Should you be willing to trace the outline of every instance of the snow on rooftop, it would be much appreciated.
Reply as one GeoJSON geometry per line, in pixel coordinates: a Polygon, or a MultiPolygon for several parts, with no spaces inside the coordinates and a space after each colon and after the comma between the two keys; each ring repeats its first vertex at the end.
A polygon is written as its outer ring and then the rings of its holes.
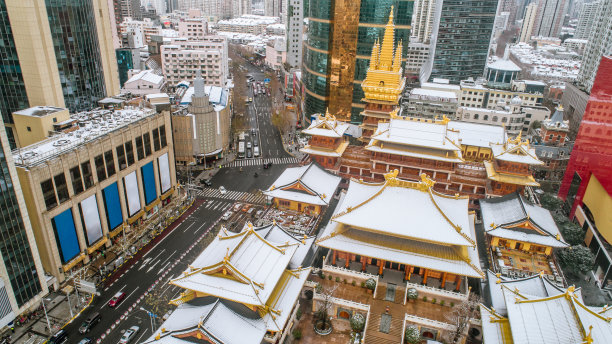
{"type": "Polygon", "coordinates": [[[450,101],[454,100],[457,101],[457,96],[455,92],[450,92],[446,91],[436,90],[420,88],[416,88],[410,91],[410,99],[424,99],[439,100],[450,101]]]}
{"type": "Polygon", "coordinates": [[[162,83],[164,79],[163,76],[158,75],[156,74],[151,70],[144,70],[132,76],[126,83],[137,82],[135,81],[141,80],[152,83],[158,85],[162,83]]]}
{"type": "Polygon", "coordinates": [[[556,45],[544,45],[534,49],[531,45],[524,43],[519,43],[510,47],[511,55],[522,65],[523,65],[532,76],[538,78],[547,78],[559,80],[572,80],[576,79],[580,69],[581,61],[580,56],[564,47],[556,45]]]}
{"type": "Polygon", "coordinates": [[[66,110],[65,108],[56,107],[48,106],[35,106],[29,108],[17,111],[14,112],[14,114],[25,116],[32,116],[39,117],[46,116],[46,115],[66,110]]]}
{"type": "Polygon", "coordinates": [[[450,121],[448,124],[448,128],[458,131],[462,146],[463,145],[489,148],[491,143],[502,143],[506,141],[507,137],[504,129],[502,126],[456,121],[450,121]]]}
{"type": "Polygon", "coordinates": [[[278,23],[280,19],[277,17],[270,17],[255,15],[243,15],[243,16],[236,18],[225,20],[221,20],[216,24],[221,25],[243,26],[262,25],[268,25],[278,23]]]}
{"type": "Polygon", "coordinates": [[[70,117],[77,119],[80,127],[78,130],[68,133],[64,133],[52,136],[45,140],[13,151],[13,157],[16,165],[21,166],[32,166],[75,149],[79,146],[127,126],[142,119],[156,114],[156,110],[147,108],[142,109],[129,107],[119,110],[104,110],[100,109],[74,114],[70,117]]]}

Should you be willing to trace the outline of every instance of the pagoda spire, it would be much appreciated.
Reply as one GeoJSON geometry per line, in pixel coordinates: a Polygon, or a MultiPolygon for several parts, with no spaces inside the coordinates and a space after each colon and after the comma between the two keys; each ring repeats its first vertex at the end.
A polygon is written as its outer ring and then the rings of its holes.
{"type": "Polygon", "coordinates": [[[377,38],[373,46],[372,51],[369,68],[376,69],[378,68],[379,61],[378,60],[380,51],[379,41],[378,43],[378,38],[377,38]]]}
{"type": "Polygon", "coordinates": [[[395,52],[393,66],[392,70],[395,72],[399,72],[401,68],[402,61],[402,57],[403,45],[401,39],[398,45],[395,50],[395,52]]]}
{"type": "Polygon", "coordinates": [[[386,26],[379,58],[379,68],[385,70],[390,71],[392,70],[394,47],[394,34],[393,11],[393,6],[391,6],[389,20],[386,26]]]}

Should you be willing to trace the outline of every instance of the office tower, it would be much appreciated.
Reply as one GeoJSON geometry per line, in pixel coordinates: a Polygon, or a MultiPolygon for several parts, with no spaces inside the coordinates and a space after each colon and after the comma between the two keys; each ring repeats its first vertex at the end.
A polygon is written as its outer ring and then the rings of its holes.
{"type": "Polygon", "coordinates": [[[154,9],[156,14],[159,15],[167,13],[166,0],[145,0],[141,1],[141,3],[147,10],[152,9],[154,9]]]}
{"type": "MultiPolygon", "coordinates": [[[[370,0],[352,1],[310,0],[305,16],[309,18],[308,33],[308,41],[304,43],[305,48],[302,79],[305,93],[304,105],[305,113],[308,118],[314,113],[325,113],[327,107],[340,119],[358,123],[362,121],[359,115],[365,106],[362,100],[364,96],[361,86],[369,66],[372,48],[376,39],[382,36],[388,19],[391,6],[394,5],[395,36],[397,41],[409,42],[413,4],[413,0],[370,0]]],[[[401,53],[405,57],[406,49],[401,53]]]]}
{"type": "Polygon", "coordinates": [[[0,209],[2,209],[2,216],[0,216],[0,327],[4,327],[24,311],[39,301],[41,296],[48,292],[41,263],[20,185],[6,135],[4,130],[0,130],[0,209]]]}
{"type": "Polygon", "coordinates": [[[499,4],[498,13],[508,12],[508,25],[509,27],[513,27],[516,19],[516,15],[518,8],[517,4],[517,0],[499,0],[499,4]]]}
{"type": "Polygon", "coordinates": [[[431,37],[432,27],[436,0],[414,0],[414,8],[412,22],[412,26],[411,37],[415,37],[417,41],[424,43],[428,43],[431,37]]]}
{"type": "Polygon", "coordinates": [[[596,1],[589,3],[584,3],[581,7],[581,9],[575,33],[574,38],[579,39],[588,39],[590,31],[596,18],[598,8],[600,1],[596,1]]]}
{"type": "Polygon", "coordinates": [[[286,24],[287,22],[287,29],[286,33],[287,39],[287,63],[294,68],[301,68],[302,62],[303,30],[304,30],[303,25],[304,6],[302,0],[288,0],[288,6],[286,24]]]}
{"type": "Polygon", "coordinates": [[[590,31],[589,40],[584,53],[580,71],[578,77],[578,85],[588,93],[590,93],[601,58],[605,55],[612,55],[612,49],[612,23],[612,1],[602,1],[597,10],[597,15],[590,31]]]}
{"type": "Polygon", "coordinates": [[[525,14],[522,25],[519,38],[519,42],[528,42],[532,36],[535,23],[537,16],[538,5],[536,1],[527,6],[525,10],[525,14]]]}
{"type": "MultiPolygon", "coordinates": [[[[34,1],[2,0],[0,4],[0,36],[4,42],[3,57],[0,62],[0,110],[8,128],[12,127],[12,112],[31,106],[44,105],[66,107],[73,111],[91,109],[99,98],[119,93],[119,84],[108,3],[104,0],[38,0],[34,1]]],[[[12,130],[6,130],[11,145],[16,144],[12,130]]]]}
{"type": "Polygon", "coordinates": [[[445,78],[457,84],[462,80],[472,77],[477,77],[483,74],[488,54],[489,44],[491,39],[497,6],[497,0],[444,0],[443,3],[435,48],[431,78],[445,78]]]}
{"type": "Polygon", "coordinates": [[[538,10],[538,19],[537,17],[533,33],[534,36],[551,37],[559,38],[560,31],[563,24],[564,18],[567,11],[568,0],[540,0],[538,10]]]}

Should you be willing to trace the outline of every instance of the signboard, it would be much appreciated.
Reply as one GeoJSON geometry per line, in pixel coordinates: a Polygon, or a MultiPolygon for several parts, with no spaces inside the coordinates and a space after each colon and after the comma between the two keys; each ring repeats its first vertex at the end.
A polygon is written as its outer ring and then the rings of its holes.
{"type": "Polygon", "coordinates": [[[265,78],[264,81],[265,83],[269,83],[271,80],[269,78],[265,78]]]}

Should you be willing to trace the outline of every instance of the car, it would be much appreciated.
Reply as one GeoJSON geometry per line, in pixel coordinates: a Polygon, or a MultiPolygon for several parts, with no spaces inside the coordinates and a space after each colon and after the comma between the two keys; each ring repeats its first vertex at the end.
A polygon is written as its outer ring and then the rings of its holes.
{"type": "Polygon", "coordinates": [[[212,186],[212,184],[210,180],[211,179],[202,179],[201,182],[201,184],[203,184],[207,186],[212,186]]]}
{"type": "Polygon", "coordinates": [[[256,208],[250,208],[246,213],[252,216],[253,216],[255,209],[256,208]]]}
{"type": "Polygon", "coordinates": [[[83,334],[87,333],[96,325],[100,322],[101,318],[100,314],[96,312],[89,316],[82,324],[79,329],[79,333],[83,334]]]}
{"type": "Polygon", "coordinates": [[[68,338],[67,332],[65,330],[61,329],[50,338],[48,342],[50,344],[62,344],[67,342],[68,338]]]}
{"type": "Polygon", "coordinates": [[[225,186],[220,186],[219,189],[219,193],[220,191],[221,195],[225,195],[227,192],[227,190],[223,187],[225,186]]]}
{"type": "Polygon", "coordinates": [[[259,218],[263,215],[264,211],[265,210],[258,210],[255,215],[255,217],[259,218]]]}
{"type": "Polygon", "coordinates": [[[247,212],[252,206],[249,204],[245,204],[242,209],[243,212],[247,212]]]}
{"type": "Polygon", "coordinates": [[[254,156],[257,157],[260,155],[260,151],[258,146],[256,145],[258,144],[256,144],[253,150],[254,152],[254,156]]]}
{"type": "Polygon", "coordinates": [[[255,129],[251,129],[251,135],[255,136],[256,134],[256,133],[255,129]]]}
{"type": "Polygon", "coordinates": [[[255,147],[258,147],[258,141],[256,140],[255,139],[253,143],[255,147]]]}
{"type": "Polygon", "coordinates": [[[251,158],[253,157],[251,149],[248,149],[247,152],[247,158],[251,158]]]}
{"type": "Polygon", "coordinates": [[[242,203],[238,203],[234,205],[233,210],[234,212],[238,212],[242,207],[242,203]]]}
{"type": "Polygon", "coordinates": [[[78,344],[91,344],[94,342],[91,339],[86,337],[86,338],[81,339],[78,344]]]}
{"type": "Polygon", "coordinates": [[[119,342],[119,344],[126,344],[130,342],[136,335],[139,331],[140,330],[138,326],[133,326],[124,332],[124,333],[119,342]]]}
{"type": "Polygon", "coordinates": [[[124,292],[117,292],[111,299],[108,304],[109,307],[113,308],[119,305],[126,295],[124,292]]]}
{"type": "Polygon", "coordinates": [[[253,100],[253,98],[251,97],[249,97],[249,102],[252,102],[253,100]]]}
{"type": "Polygon", "coordinates": [[[252,143],[249,141],[248,141],[246,146],[247,148],[248,149],[252,148],[252,143]]]}
{"type": "Polygon", "coordinates": [[[232,211],[228,211],[222,216],[222,220],[227,221],[230,219],[233,214],[233,212],[232,211]]]}

